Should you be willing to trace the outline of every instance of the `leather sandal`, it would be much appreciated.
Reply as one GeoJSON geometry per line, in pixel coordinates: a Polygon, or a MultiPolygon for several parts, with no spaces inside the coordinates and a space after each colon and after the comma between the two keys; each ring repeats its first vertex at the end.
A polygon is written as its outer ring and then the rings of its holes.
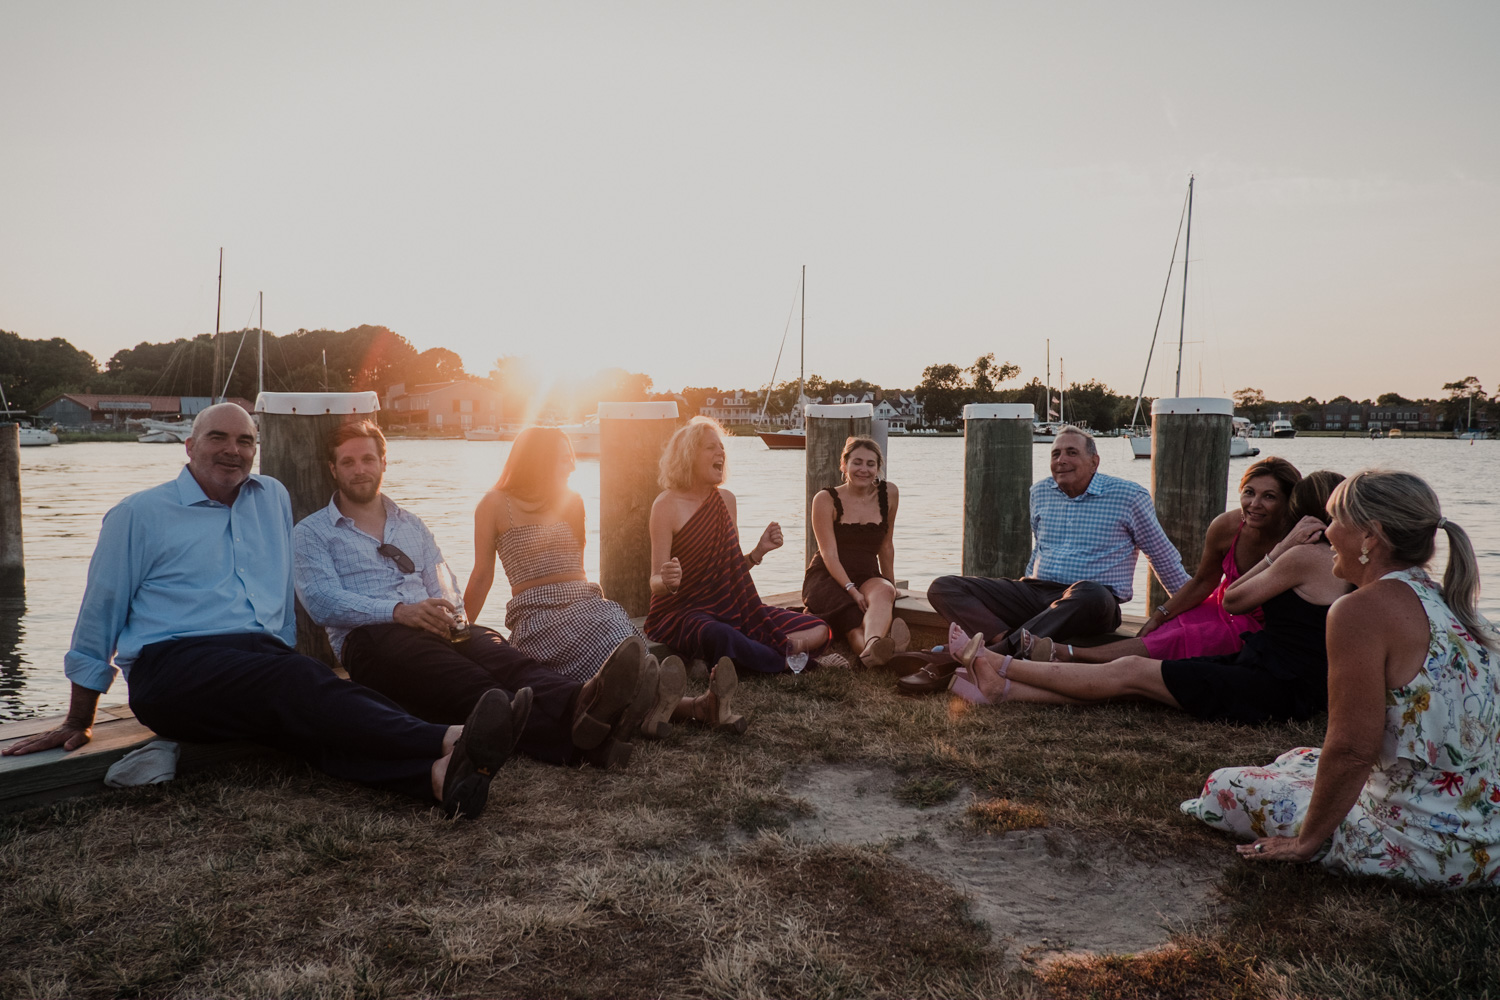
{"type": "Polygon", "coordinates": [[[909,627],[906,622],[898,617],[893,617],[890,629],[888,633],[896,653],[907,652],[910,648],[911,636],[909,627]]]}
{"type": "Polygon", "coordinates": [[[709,712],[708,722],[714,730],[743,734],[748,727],[748,719],[732,712],[732,699],[738,685],[738,678],[732,659],[722,656],[711,672],[709,689],[707,693],[709,712]]]}
{"type": "Polygon", "coordinates": [[[886,665],[891,659],[895,652],[894,643],[889,636],[878,636],[869,639],[859,655],[859,662],[867,668],[876,668],[886,665]]]}
{"type": "Polygon", "coordinates": [[[660,662],[659,677],[655,703],[647,713],[640,727],[640,735],[645,738],[659,740],[667,738],[672,730],[671,717],[685,692],[687,680],[685,665],[679,657],[673,655],[660,662]]]}

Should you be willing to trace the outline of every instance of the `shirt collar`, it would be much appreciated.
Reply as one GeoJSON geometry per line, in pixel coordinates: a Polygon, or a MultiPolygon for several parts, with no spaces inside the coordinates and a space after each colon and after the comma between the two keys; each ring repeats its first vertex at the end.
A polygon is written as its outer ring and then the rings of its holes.
{"type": "MultiPolygon", "coordinates": [[[[331,496],[328,504],[325,510],[328,520],[333,526],[338,527],[346,523],[350,526],[354,524],[353,519],[344,514],[336,504],[337,490],[331,496]]],[[[380,495],[388,520],[393,518],[399,520],[405,517],[405,512],[386,495],[382,491],[380,495]]]]}
{"type": "MultiPolygon", "coordinates": [[[[190,506],[208,503],[219,503],[208,498],[192,474],[186,463],[175,480],[180,504],[184,506],[190,506]]],[[[252,473],[241,485],[241,492],[247,487],[260,489],[264,487],[252,473]]]]}
{"type": "Polygon", "coordinates": [[[1085,495],[1098,497],[1103,495],[1103,487],[1106,477],[1096,471],[1085,490],[1076,497],[1070,497],[1062,491],[1056,480],[1049,475],[1043,481],[1061,497],[1065,500],[1075,500],[1085,495]]]}

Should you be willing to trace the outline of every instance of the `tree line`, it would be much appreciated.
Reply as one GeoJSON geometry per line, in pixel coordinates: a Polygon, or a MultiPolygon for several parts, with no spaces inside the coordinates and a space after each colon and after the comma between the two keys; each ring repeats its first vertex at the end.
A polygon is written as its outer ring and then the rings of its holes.
{"type": "MultiPolygon", "coordinates": [[[[553,383],[543,379],[524,357],[500,356],[484,376],[467,372],[459,354],[442,347],[421,350],[385,326],[364,325],[341,331],[300,329],[287,335],[265,334],[265,387],[272,391],[386,391],[395,384],[415,385],[463,380],[485,383],[500,393],[504,419],[513,423],[541,416],[572,420],[594,411],[600,400],[681,399],[693,413],[708,399],[736,392],[710,387],[685,387],[680,394],[655,392],[650,375],[613,368],[553,383]]],[[[254,397],[257,383],[257,337],[254,329],[220,333],[217,343],[226,375],[217,389],[213,384],[216,342],[212,333],[157,343],[146,342],[115,352],[104,365],[63,338],[31,339],[0,329],[0,382],[12,408],[32,412],[62,393],[254,397]]],[[[1019,366],[986,353],[968,365],[945,363],[928,365],[914,389],[887,389],[863,379],[830,380],[814,373],[805,380],[804,393],[812,399],[870,393],[876,399],[913,395],[922,405],[925,422],[935,425],[954,423],[967,403],[1032,403],[1040,419],[1046,419],[1047,388],[1039,378],[1006,388],[1022,374],[1019,366]]],[[[1257,387],[1235,391],[1236,413],[1261,423],[1280,411],[1295,419],[1334,404],[1432,407],[1447,422],[1466,421],[1471,403],[1475,425],[1500,422],[1500,392],[1488,396],[1477,375],[1444,384],[1442,398],[1409,399],[1393,392],[1360,402],[1341,395],[1331,399],[1271,400],[1257,387]]],[[[1131,423],[1136,399],[1093,379],[1066,386],[1066,419],[1106,432],[1131,423]]],[[[773,416],[790,412],[797,401],[797,381],[788,379],[766,390],[751,390],[749,395],[773,416]]],[[[1144,420],[1149,420],[1149,399],[1143,402],[1144,420]]],[[[1055,408],[1058,387],[1051,388],[1055,408]]]]}

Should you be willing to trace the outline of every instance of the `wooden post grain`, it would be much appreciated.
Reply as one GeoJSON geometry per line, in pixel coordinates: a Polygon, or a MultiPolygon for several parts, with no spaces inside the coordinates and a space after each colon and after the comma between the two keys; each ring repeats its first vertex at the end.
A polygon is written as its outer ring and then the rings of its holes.
{"type": "Polygon", "coordinates": [[[677,403],[670,402],[600,402],[598,408],[600,443],[600,586],[607,598],[620,604],[632,618],[646,614],[650,603],[650,579],[654,568],[650,563],[649,517],[652,504],[660,489],[658,482],[659,461],[666,444],[678,426],[677,403]]]}
{"type": "Polygon", "coordinates": [[[20,473],[19,425],[12,422],[0,423],[0,592],[14,594],[24,591],[25,581],[20,473]]]}
{"type": "MultiPolygon", "coordinates": [[[[331,393],[263,393],[259,394],[255,407],[259,422],[261,474],[278,479],[289,491],[294,523],[327,506],[335,489],[326,454],[326,439],[341,423],[373,418],[380,405],[375,392],[331,393]]],[[[336,666],[336,661],[323,628],[315,624],[297,601],[297,651],[336,666]]]]}
{"type": "MultiPolygon", "coordinates": [[[[1167,535],[1181,555],[1184,568],[1191,574],[1200,562],[1205,535],[1212,520],[1226,510],[1230,441],[1232,430],[1233,401],[1227,398],[1160,398],[1152,404],[1153,425],[1151,486],[1156,515],[1167,535]]],[[[1169,595],[1152,572],[1148,597],[1148,613],[1165,601],[1169,595]]]]}
{"type": "Polygon", "coordinates": [[[965,431],[964,504],[962,572],[966,576],[1017,578],[1024,576],[1032,546],[1030,519],[1030,491],[1033,475],[1032,467],[1034,408],[1031,404],[968,404],[964,409],[965,431]]]}
{"type": "Polygon", "coordinates": [[[872,436],[873,406],[869,403],[811,404],[806,407],[805,423],[806,443],[806,487],[805,504],[806,548],[805,561],[810,560],[818,548],[812,526],[811,510],[813,499],[819,491],[842,482],[840,456],[847,439],[852,436],[872,436]]]}

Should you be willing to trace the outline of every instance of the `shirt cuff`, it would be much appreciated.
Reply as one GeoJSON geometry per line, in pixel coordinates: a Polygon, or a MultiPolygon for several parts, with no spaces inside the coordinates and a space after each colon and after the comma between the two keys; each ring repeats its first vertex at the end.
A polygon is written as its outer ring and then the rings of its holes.
{"type": "Polygon", "coordinates": [[[117,673],[117,668],[111,664],[75,651],[70,651],[64,656],[65,675],[69,681],[79,686],[102,694],[107,692],[111,686],[117,673]]]}

